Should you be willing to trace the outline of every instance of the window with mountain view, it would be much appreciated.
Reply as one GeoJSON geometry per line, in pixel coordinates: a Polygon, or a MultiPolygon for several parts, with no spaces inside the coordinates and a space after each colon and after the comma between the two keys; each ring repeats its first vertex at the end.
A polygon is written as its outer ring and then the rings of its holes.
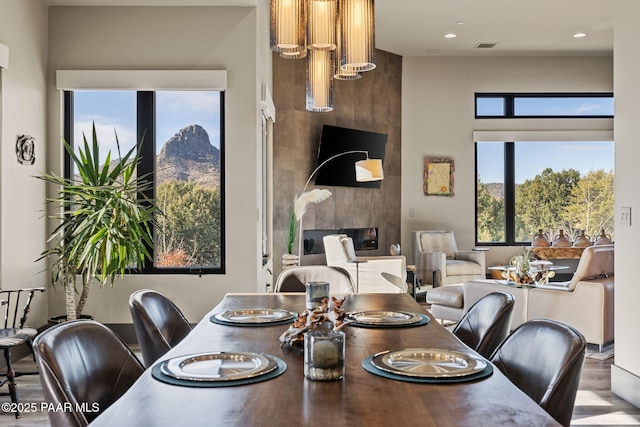
{"type": "Polygon", "coordinates": [[[64,135],[73,136],[73,141],[81,141],[83,132],[90,138],[91,126],[95,121],[102,157],[111,149],[112,157],[116,155],[115,138],[116,133],[123,152],[141,142],[142,160],[138,170],[138,175],[153,177],[153,196],[162,213],[157,218],[159,226],[154,231],[154,264],[145,266],[144,272],[199,273],[224,273],[223,226],[224,199],[222,190],[223,174],[223,159],[222,150],[224,138],[223,117],[223,91],[75,91],[66,93],[66,112],[69,118],[64,135]]]}

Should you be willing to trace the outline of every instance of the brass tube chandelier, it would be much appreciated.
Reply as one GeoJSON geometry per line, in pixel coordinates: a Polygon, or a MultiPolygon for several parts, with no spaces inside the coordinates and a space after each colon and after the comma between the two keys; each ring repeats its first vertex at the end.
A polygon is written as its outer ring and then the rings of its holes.
{"type": "Polygon", "coordinates": [[[361,77],[360,73],[375,69],[374,0],[270,0],[270,33],[271,49],[287,59],[307,58],[306,109],[315,112],[333,111],[333,79],[354,80],[361,77]]]}

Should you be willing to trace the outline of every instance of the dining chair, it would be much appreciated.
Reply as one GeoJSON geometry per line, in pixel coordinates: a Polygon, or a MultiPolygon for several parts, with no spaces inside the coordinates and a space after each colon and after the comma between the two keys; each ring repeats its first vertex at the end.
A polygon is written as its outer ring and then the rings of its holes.
{"type": "MultiPolygon", "coordinates": [[[[4,353],[6,368],[6,373],[1,374],[5,379],[0,382],[0,387],[6,384],[8,387],[8,391],[1,394],[10,396],[12,403],[18,404],[17,389],[15,378],[25,375],[37,375],[39,372],[18,372],[13,369],[12,362],[12,349],[25,343],[32,353],[32,339],[38,334],[37,330],[26,326],[27,319],[30,309],[32,300],[36,292],[40,293],[45,291],[44,287],[36,288],[9,289],[0,290],[0,305],[4,314],[4,321],[0,327],[0,348],[4,353]]],[[[20,417],[19,405],[15,405],[16,409],[14,412],[16,419],[20,417]]]]}
{"type": "Polygon", "coordinates": [[[491,357],[493,364],[519,388],[535,401],[558,422],[566,427],[570,425],[574,405],[586,351],[586,340],[576,329],[563,323],[548,319],[533,319],[521,325],[502,342],[491,357]]]}
{"type": "Polygon", "coordinates": [[[144,289],[134,292],[129,299],[129,305],[135,331],[145,367],[149,367],[169,350],[187,336],[192,329],[190,324],[176,305],[166,297],[157,291],[144,289]]]}
{"type": "Polygon", "coordinates": [[[56,325],[44,331],[35,338],[33,346],[46,404],[54,408],[64,408],[64,410],[48,410],[50,423],[53,427],[64,426],[86,426],[126,392],[144,371],[144,367],[125,343],[113,332],[104,325],[92,320],[75,320],[56,325]]]}
{"type": "Polygon", "coordinates": [[[312,281],[325,281],[330,283],[330,292],[338,294],[354,292],[354,284],[348,271],[340,267],[332,267],[324,265],[308,265],[288,268],[282,271],[278,276],[275,287],[275,292],[306,292],[305,283],[312,281]]]}
{"type": "Polygon", "coordinates": [[[513,295],[507,292],[493,292],[483,297],[472,306],[462,318],[453,330],[453,334],[457,336],[460,340],[486,358],[490,357],[498,346],[508,335],[510,330],[511,320],[515,299],[513,295]]]}

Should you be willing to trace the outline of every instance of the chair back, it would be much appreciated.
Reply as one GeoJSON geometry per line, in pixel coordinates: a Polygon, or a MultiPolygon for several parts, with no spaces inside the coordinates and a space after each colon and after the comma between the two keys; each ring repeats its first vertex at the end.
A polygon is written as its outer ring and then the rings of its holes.
{"type": "Polygon", "coordinates": [[[275,287],[275,292],[306,292],[305,283],[312,281],[325,281],[330,283],[330,291],[332,294],[351,293],[355,290],[351,277],[347,271],[340,267],[333,267],[322,265],[311,265],[307,266],[292,267],[283,270],[278,277],[275,287]]]}
{"type": "Polygon", "coordinates": [[[323,237],[323,242],[326,258],[326,264],[330,266],[342,266],[353,260],[350,260],[348,255],[345,250],[342,240],[348,236],[344,234],[336,234],[334,235],[328,235],[323,237]]]}
{"type": "Polygon", "coordinates": [[[563,323],[548,319],[534,319],[522,325],[506,338],[493,354],[491,360],[498,369],[562,425],[566,426],[570,425],[574,404],[586,351],[586,340],[577,330],[563,323]]]}
{"type": "Polygon", "coordinates": [[[46,403],[65,409],[48,411],[49,418],[52,426],[85,426],[126,392],[142,373],[145,369],[124,342],[106,326],[92,320],[79,320],[58,324],[41,333],[35,338],[33,347],[46,403]]]}
{"type": "Polygon", "coordinates": [[[459,339],[472,348],[484,357],[489,358],[497,347],[509,334],[515,298],[512,294],[505,292],[493,292],[483,297],[472,306],[462,318],[456,326],[453,332],[459,339]]]}
{"type": "Polygon", "coordinates": [[[586,247],[583,252],[577,265],[576,270],[571,279],[567,284],[568,290],[573,291],[579,281],[603,277],[607,277],[614,274],[614,244],[609,245],[602,245],[586,247]]]}
{"type": "Polygon", "coordinates": [[[134,292],[130,297],[129,305],[136,334],[146,368],[150,366],[170,349],[182,340],[191,330],[191,326],[177,306],[162,294],[152,290],[145,289],[134,292]]]}
{"type": "Polygon", "coordinates": [[[25,328],[33,297],[36,292],[45,292],[45,287],[39,287],[37,288],[28,288],[4,290],[0,289],[0,305],[4,315],[3,321],[0,325],[0,329],[15,328],[25,328]]]}
{"type": "Polygon", "coordinates": [[[457,246],[454,234],[454,232],[449,230],[432,230],[427,231],[417,231],[413,232],[414,258],[421,252],[440,252],[445,253],[447,259],[453,259],[457,250],[457,246]]]}

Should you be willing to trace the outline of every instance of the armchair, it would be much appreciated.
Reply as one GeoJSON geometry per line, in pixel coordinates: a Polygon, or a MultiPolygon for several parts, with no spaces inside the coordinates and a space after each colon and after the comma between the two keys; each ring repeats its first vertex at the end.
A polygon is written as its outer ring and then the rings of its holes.
{"type": "Polygon", "coordinates": [[[399,293],[406,292],[406,260],[404,256],[384,256],[362,257],[356,255],[352,239],[342,234],[325,236],[323,240],[327,266],[341,267],[348,271],[353,281],[356,285],[356,292],[373,293],[399,293]],[[385,278],[382,273],[394,276],[397,280],[391,281],[385,278]],[[401,289],[396,283],[400,283],[404,285],[401,289]]]}
{"type": "Polygon", "coordinates": [[[435,288],[439,286],[462,283],[469,280],[485,278],[486,271],[485,266],[485,253],[480,251],[458,251],[453,231],[413,231],[412,236],[412,244],[414,260],[417,270],[418,277],[423,285],[431,285],[435,288]]]}

